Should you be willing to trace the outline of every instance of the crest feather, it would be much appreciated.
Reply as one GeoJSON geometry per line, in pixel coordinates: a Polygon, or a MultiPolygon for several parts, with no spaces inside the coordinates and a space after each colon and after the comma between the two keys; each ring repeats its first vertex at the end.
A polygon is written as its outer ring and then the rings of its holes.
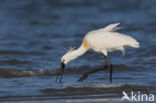
{"type": "Polygon", "coordinates": [[[67,53],[69,53],[75,50],[75,46],[74,46],[70,47],[70,48],[67,53]]]}

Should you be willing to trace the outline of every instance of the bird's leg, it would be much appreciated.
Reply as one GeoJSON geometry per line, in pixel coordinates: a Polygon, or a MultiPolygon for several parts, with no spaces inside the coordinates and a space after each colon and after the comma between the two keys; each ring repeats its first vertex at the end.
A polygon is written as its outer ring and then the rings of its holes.
{"type": "Polygon", "coordinates": [[[108,65],[105,65],[104,68],[100,68],[93,70],[89,72],[84,73],[80,79],[76,81],[79,82],[85,80],[88,76],[90,74],[103,70],[108,68],[108,65]]]}
{"type": "Polygon", "coordinates": [[[113,70],[113,66],[108,57],[109,56],[105,56],[106,61],[108,65],[108,67],[110,70],[110,83],[112,83],[112,76],[113,70]]]}

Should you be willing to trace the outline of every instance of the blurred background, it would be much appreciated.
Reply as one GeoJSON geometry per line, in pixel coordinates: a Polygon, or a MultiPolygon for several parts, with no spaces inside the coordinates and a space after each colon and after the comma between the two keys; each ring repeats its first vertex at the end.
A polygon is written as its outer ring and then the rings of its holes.
{"type": "MultiPolygon", "coordinates": [[[[80,0],[10,0],[0,0],[0,83],[1,99],[5,99],[3,97],[19,95],[38,95],[46,93],[41,91],[50,88],[56,89],[59,85],[53,85],[55,76],[53,76],[56,69],[60,67],[60,61],[61,57],[71,46],[75,46],[78,48],[81,44],[83,38],[87,32],[107,26],[108,24],[120,22],[122,29],[118,32],[129,35],[137,39],[140,43],[140,48],[136,49],[130,48],[126,49],[126,53],[123,57],[121,51],[109,53],[112,62],[115,66],[114,73],[114,82],[118,84],[135,84],[143,86],[155,86],[156,70],[155,71],[156,63],[156,18],[156,0],[80,0]]],[[[64,76],[64,81],[72,87],[75,82],[85,71],[94,69],[98,66],[104,65],[104,57],[100,54],[90,51],[87,54],[75,60],[68,65],[66,73],[69,74],[64,76]]],[[[109,71],[106,71],[106,73],[100,72],[87,79],[85,85],[90,81],[108,83],[108,77],[109,71]]],[[[68,94],[68,90],[64,93],[68,94]]]]}

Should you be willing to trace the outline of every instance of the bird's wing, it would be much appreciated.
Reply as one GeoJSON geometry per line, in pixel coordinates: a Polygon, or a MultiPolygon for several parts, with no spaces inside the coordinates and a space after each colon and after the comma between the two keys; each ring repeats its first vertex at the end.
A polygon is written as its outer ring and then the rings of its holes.
{"type": "MultiPolygon", "coordinates": [[[[116,24],[111,24],[103,28],[96,30],[91,31],[86,34],[93,34],[98,33],[99,35],[100,32],[112,32],[116,31],[122,27],[118,27],[120,23],[114,23],[116,24]]],[[[103,34],[104,33],[102,33],[102,34],[103,34]]]]}
{"type": "Polygon", "coordinates": [[[116,24],[111,24],[101,29],[98,30],[101,30],[111,32],[115,31],[121,28],[122,27],[118,27],[120,23],[114,23],[116,24]]]}

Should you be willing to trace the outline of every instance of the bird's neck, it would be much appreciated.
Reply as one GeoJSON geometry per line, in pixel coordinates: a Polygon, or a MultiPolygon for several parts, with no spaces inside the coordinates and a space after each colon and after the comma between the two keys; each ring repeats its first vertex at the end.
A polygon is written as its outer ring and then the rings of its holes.
{"type": "Polygon", "coordinates": [[[77,58],[78,57],[82,55],[86,52],[88,51],[82,44],[79,48],[71,52],[71,58],[72,60],[77,58]]]}

